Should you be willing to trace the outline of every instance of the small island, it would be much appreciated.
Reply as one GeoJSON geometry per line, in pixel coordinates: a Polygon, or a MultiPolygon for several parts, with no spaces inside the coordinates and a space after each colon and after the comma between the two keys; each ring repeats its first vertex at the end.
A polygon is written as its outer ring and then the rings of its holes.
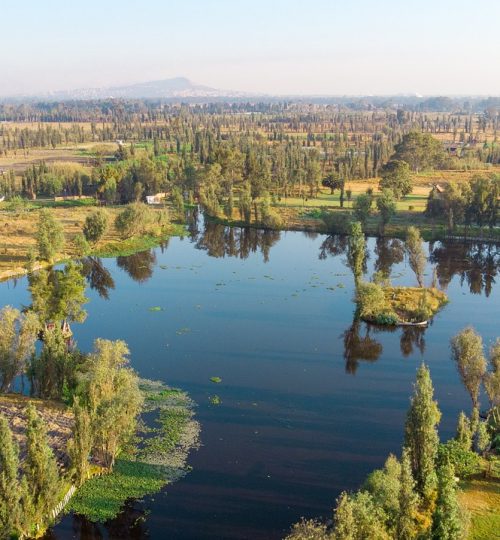
{"type": "Polygon", "coordinates": [[[398,287],[363,282],[358,285],[356,299],[361,319],[370,323],[392,326],[426,326],[430,320],[448,301],[447,295],[442,291],[434,287],[427,288],[417,287],[398,287]]]}

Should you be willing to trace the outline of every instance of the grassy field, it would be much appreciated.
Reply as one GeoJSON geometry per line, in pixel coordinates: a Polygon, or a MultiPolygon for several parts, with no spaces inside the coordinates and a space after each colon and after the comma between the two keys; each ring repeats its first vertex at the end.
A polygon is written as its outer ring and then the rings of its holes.
{"type": "MultiPolygon", "coordinates": [[[[95,207],[81,201],[71,201],[58,203],[38,201],[34,204],[19,210],[8,210],[8,203],[0,203],[0,280],[25,273],[25,267],[29,249],[35,246],[35,236],[38,220],[38,210],[43,206],[51,206],[55,217],[62,225],[64,229],[66,244],[64,252],[60,254],[59,260],[65,260],[73,258],[75,253],[72,243],[73,238],[82,231],[82,227],[87,215],[93,211],[95,207]]],[[[152,247],[158,244],[161,238],[150,236],[122,240],[114,227],[114,219],[122,207],[107,207],[110,225],[104,237],[94,249],[95,254],[101,256],[113,256],[129,254],[152,247]]],[[[183,226],[173,225],[171,234],[182,234],[183,226]]]]}
{"type": "Polygon", "coordinates": [[[471,525],[468,540],[492,540],[500,538],[500,477],[497,470],[490,479],[476,478],[462,482],[459,498],[461,504],[471,514],[471,525]]]}

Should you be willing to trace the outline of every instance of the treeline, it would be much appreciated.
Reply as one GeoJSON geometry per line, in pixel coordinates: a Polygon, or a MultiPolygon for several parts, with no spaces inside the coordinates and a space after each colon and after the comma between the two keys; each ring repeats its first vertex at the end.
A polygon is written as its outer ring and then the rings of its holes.
{"type": "Polygon", "coordinates": [[[315,148],[326,154],[325,159],[353,159],[360,155],[368,164],[359,165],[353,178],[366,178],[377,175],[379,165],[404,135],[412,131],[436,135],[453,144],[453,154],[487,163],[499,163],[497,137],[499,117],[495,108],[484,114],[438,113],[424,113],[401,109],[383,109],[371,111],[349,111],[340,107],[286,103],[263,106],[211,105],[183,106],[145,103],[99,102],[93,104],[84,103],[51,105],[49,114],[43,107],[34,105],[13,106],[6,105],[0,106],[0,118],[18,123],[13,125],[6,123],[0,124],[0,152],[7,154],[32,148],[53,148],[62,144],[98,143],[119,140],[128,142],[157,141],[168,152],[197,154],[201,143],[200,161],[204,163],[205,151],[215,141],[226,140],[235,146],[241,139],[273,143],[296,143],[303,147],[315,148]]]}
{"type": "Polygon", "coordinates": [[[403,448],[400,459],[391,454],[385,463],[384,468],[371,473],[360,490],[353,493],[344,492],[338,497],[331,527],[314,520],[301,522],[293,526],[287,540],[364,540],[368,538],[382,540],[409,540],[421,538],[463,540],[469,536],[470,518],[458,502],[456,476],[463,480],[481,472],[489,474],[488,458],[492,458],[500,452],[500,338],[492,347],[490,353],[490,370],[484,356],[482,340],[473,329],[467,328],[451,340],[452,358],[456,363],[463,383],[471,396],[473,407],[470,418],[462,412],[458,419],[456,436],[444,444],[439,442],[438,430],[441,414],[434,398],[434,391],[428,367],[424,364],[419,368],[414,391],[406,417],[403,448]],[[480,418],[478,395],[483,382],[491,405],[484,419],[480,418]]]}

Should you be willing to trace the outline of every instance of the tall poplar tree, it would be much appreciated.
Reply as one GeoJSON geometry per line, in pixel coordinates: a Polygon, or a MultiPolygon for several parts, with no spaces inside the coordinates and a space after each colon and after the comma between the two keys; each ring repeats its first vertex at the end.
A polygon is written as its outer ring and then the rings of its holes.
{"type": "Polygon", "coordinates": [[[15,531],[20,514],[20,484],[18,476],[19,460],[17,444],[15,442],[7,420],[3,415],[0,415],[0,538],[10,538],[15,531]]]}
{"type": "Polygon", "coordinates": [[[434,391],[429,370],[423,363],[418,370],[415,388],[407,415],[405,427],[405,438],[404,445],[408,450],[411,461],[412,472],[416,482],[417,491],[427,502],[431,502],[436,485],[435,467],[439,440],[437,428],[441,415],[437,403],[433,398],[434,391]]]}
{"type": "Polygon", "coordinates": [[[462,538],[462,524],[460,518],[460,511],[457,498],[457,490],[453,465],[448,461],[439,467],[438,472],[438,495],[436,503],[436,507],[433,515],[432,538],[436,540],[456,540],[462,538]]]}

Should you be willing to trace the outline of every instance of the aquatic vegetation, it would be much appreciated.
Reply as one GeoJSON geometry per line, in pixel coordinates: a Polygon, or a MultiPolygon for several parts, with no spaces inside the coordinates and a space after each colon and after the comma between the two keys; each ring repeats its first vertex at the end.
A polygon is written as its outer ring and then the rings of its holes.
{"type": "Polygon", "coordinates": [[[127,499],[140,498],[158,492],[167,484],[178,480],[189,471],[186,462],[190,450],[198,447],[200,426],[194,418],[194,403],[184,391],[169,387],[158,381],[140,380],[140,389],[144,397],[143,415],[152,413],[156,415],[154,427],[143,426],[137,437],[135,448],[119,457],[112,472],[91,478],[79,489],[71,500],[66,509],[84,515],[92,521],[104,522],[115,517],[120,511],[127,499]]]}
{"type": "Polygon", "coordinates": [[[217,376],[212,376],[214,377],[210,377],[210,381],[214,383],[221,383],[222,381],[222,379],[221,378],[217,376]]]}
{"type": "Polygon", "coordinates": [[[165,310],[162,307],[158,306],[154,306],[149,308],[149,311],[153,312],[157,312],[165,310]]]}
{"type": "Polygon", "coordinates": [[[209,402],[213,405],[220,405],[222,402],[221,398],[217,395],[212,395],[214,396],[209,396],[209,402]]]}
{"type": "Polygon", "coordinates": [[[191,332],[191,329],[188,327],[183,327],[176,331],[177,336],[178,335],[183,335],[191,332]]]}

